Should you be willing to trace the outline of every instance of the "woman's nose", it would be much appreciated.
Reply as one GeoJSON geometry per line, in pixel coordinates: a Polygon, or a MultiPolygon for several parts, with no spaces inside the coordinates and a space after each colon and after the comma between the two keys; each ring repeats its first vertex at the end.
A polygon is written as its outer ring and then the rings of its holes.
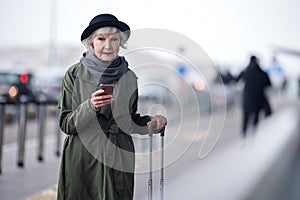
{"type": "Polygon", "coordinates": [[[108,39],[106,39],[105,44],[105,48],[110,49],[111,47],[111,41],[108,39]]]}

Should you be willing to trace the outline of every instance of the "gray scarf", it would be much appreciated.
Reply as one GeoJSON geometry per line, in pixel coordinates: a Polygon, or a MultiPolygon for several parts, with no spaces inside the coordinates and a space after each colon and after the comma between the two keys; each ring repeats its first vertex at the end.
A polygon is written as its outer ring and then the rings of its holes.
{"type": "Polygon", "coordinates": [[[121,77],[124,74],[128,71],[128,64],[124,57],[119,56],[111,62],[105,62],[100,60],[96,55],[89,51],[88,51],[83,54],[83,56],[80,60],[80,61],[88,70],[91,73],[100,80],[101,83],[103,83],[109,84],[114,83],[115,84],[121,77]]]}

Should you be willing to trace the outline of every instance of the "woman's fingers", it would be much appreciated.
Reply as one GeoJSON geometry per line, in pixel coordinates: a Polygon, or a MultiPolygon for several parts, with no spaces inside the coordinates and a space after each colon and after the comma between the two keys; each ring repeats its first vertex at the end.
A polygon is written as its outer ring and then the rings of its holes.
{"type": "Polygon", "coordinates": [[[156,123],[156,127],[154,127],[158,130],[161,130],[163,127],[167,125],[167,120],[164,116],[160,115],[155,115],[151,121],[147,123],[149,124],[147,125],[151,125],[151,124],[154,120],[156,123]]]}
{"type": "Polygon", "coordinates": [[[92,92],[92,97],[95,96],[108,96],[103,94],[105,91],[100,89],[101,90],[98,90],[93,93],[92,92]]]}
{"type": "Polygon", "coordinates": [[[158,115],[156,116],[157,120],[156,119],[157,123],[157,127],[160,128],[164,127],[167,123],[167,119],[163,116],[162,115],[158,115]]]}
{"type": "Polygon", "coordinates": [[[95,103],[94,104],[95,108],[99,108],[112,103],[113,99],[109,99],[105,100],[99,101],[95,103]]]}
{"type": "Polygon", "coordinates": [[[111,95],[103,95],[104,90],[98,90],[93,93],[92,92],[91,98],[91,102],[92,104],[96,109],[101,108],[101,107],[112,103],[113,99],[113,96],[111,95]]]}
{"type": "Polygon", "coordinates": [[[92,97],[94,101],[101,101],[107,99],[112,99],[113,96],[111,95],[101,95],[103,96],[98,96],[92,97]]]}

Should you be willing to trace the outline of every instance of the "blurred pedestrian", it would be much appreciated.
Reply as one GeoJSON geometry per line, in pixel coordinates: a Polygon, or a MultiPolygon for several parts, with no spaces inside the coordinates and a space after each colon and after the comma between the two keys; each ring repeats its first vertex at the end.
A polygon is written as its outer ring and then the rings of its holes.
{"type": "Polygon", "coordinates": [[[59,175],[58,192],[57,200],[133,200],[135,158],[133,141],[130,133],[147,134],[151,121],[157,121],[157,130],[163,129],[167,122],[165,116],[157,115],[153,117],[147,116],[140,116],[137,112],[138,93],[137,88],[137,78],[134,72],[128,68],[128,64],[125,58],[118,55],[120,47],[124,47],[125,43],[130,35],[130,27],[125,23],[120,21],[114,16],[110,14],[101,14],[94,17],[81,35],[81,41],[87,50],[83,55],[79,62],[70,67],[65,75],[58,107],[60,111],[59,123],[62,131],[67,134],[64,145],[59,175]],[[113,84],[113,93],[108,93],[102,88],[104,84],[113,84]]]}
{"type": "Polygon", "coordinates": [[[231,85],[234,81],[234,77],[231,73],[229,69],[225,69],[225,70],[222,74],[221,72],[221,77],[223,81],[223,84],[226,85],[231,85]]]}
{"type": "Polygon", "coordinates": [[[265,110],[265,115],[268,116],[272,114],[272,110],[269,102],[267,97],[265,93],[265,89],[271,85],[271,83],[267,73],[262,70],[259,64],[259,59],[254,55],[250,57],[250,61],[248,65],[244,71],[240,74],[237,80],[242,79],[244,82],[243,97],[242,95],[243,100],[242,104],[243,110],[242,133],[243,136],[246,137],[247,130],[249,121],[252,117],[253,122],[253,126],[255,129],[259,121],[259,115],[261,110],[265,110]]]}
{"type": "Polygon", "coordinates": [[[276,93],[274,94],[279,94],[284,91],[287,81],[286,76],[284,70],[282,66],[276,57],[277,56],[273,56],[271,62],[269,66],[265,68],[265,70],[269,77],[272,85],[272,90],[276,93]]]}

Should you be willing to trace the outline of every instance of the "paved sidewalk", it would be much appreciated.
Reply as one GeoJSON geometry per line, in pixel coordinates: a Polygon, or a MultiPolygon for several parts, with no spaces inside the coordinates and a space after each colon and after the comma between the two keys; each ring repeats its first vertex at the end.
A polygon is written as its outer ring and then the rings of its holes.
{"type": "MultiPolygon", "coordinates": [[[[26,142],[26,147],[24,167],[20,169],[16,164],[17,153],[15,144],[4,147],[3,168],[3,172],[0,177],[0,200],[23,200],[38,193],[39,191],[43,191],[51,186],[53,186],[57,183],[59,167],[60,157],[55,156],[55,148],[56,144],[54,140],[48,137],[47,137],[45,141],[45,158],[43,162],[38,162],[37,157],[37,145],[35,140],[26,142]]],[[[41,200],[47,200],[47,198],[34,198],[41,200]]]]}
{"type": "Polygon", "coordinates": [[[56,187],[51,187],[53,188],[46,189],[37,194],[27,198],[24,200],[56,200],[57,194],[56,196],[57,189],[56,191],[56,187]]]}

